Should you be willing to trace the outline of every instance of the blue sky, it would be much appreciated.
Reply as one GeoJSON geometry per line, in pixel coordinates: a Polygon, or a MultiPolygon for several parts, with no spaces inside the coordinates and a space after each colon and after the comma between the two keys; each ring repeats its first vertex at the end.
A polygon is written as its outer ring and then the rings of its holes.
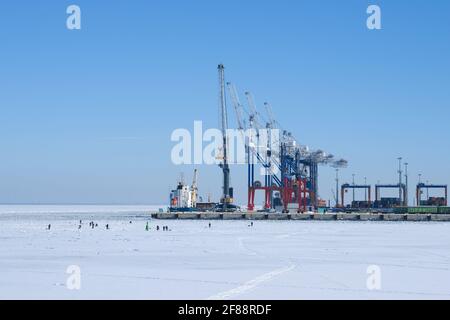
{"type": "MultiPolygon", "coordinates": [[[[182,171],[189,180],[193,167],[172,165],[170,159],[170,133],[177,128],[192,128],[194,120],[203,120],[205,127],[217,127],[217,63],[225,63],[227,80],[234,82],[241,91],[250,90],[259,104],[269,100],[280,123],[291,130],[302,143],[325,150],[349,160],[350,166],[342,172],[342,181],[350,181],[354,172],[358,183],[366,176],[369,183],[396,181],[397,156],[402,156],[410,163],[411,185],[417,183],[417,174],[434,183],[450,183],[449,159],[450,117],[450,1],[364,1],[360,0],[254,1],[18,1],[2,2],[0,15],[0,203],[167,203],[168,193],[182,171]],[[369,4],[379,4],[382,11],[382,30],[372,32],[366,28],[366,9],[369,4]],[[71,4],[80,5],[82,13],[82,30],[66,30],[66,7],[71,4]]],[[[218,167],[200,167],[200,194],[220,195],[220,172],[218,167]]],[[[334,170],[323,166],[320,170],[321,197],[332,200],[331,190],[334,186],[334,170]]],[[[244,168],[232,168],[232,181],[241,204],[246,197],[244,168]]],[[[235,125],[234,117],[230,117],[230,124],[235,125]]]]}

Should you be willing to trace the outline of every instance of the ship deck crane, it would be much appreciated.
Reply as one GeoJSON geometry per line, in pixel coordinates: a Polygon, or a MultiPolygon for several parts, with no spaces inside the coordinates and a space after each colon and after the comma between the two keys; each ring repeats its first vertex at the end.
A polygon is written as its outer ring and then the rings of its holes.
{"type": "Polygon", "coordinates": [[[193,179],[191,187],[191,196],[192,206],[195,208],[197,206],[198,190],[198,170],[196,169],[194,169],[193,179]]]}

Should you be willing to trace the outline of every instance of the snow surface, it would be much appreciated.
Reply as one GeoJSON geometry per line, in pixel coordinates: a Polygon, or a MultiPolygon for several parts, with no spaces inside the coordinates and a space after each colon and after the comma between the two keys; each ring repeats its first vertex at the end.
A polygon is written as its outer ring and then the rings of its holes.
{"type": "Polygon", "coordinates": [[[254,227],[249,227],[249,221],[163,221],[150,219],[149,212],[160,207],[104,206],[0,206],[0,299],[271,299],[450,299],[450,224],[434,222],[374,222],[300,221],[254,221],[254,227]],[[81,269],[81,290],[70,290],[65,286],[69,275],[65,272],[69,265],[78,265],[81,269]],[[379,265],[381,272],[381,290],[368,290],[366,283],[368,278],[367,269],[370,265],[379,265]],[[172,230],[167,232],[154,230],[158,226],[167,225],[172,230]],[[99,224],[97,229],[88,228],[91,220],[99,224]],[[83,220],[82,228],[78,231],[79,219],[83,220]],[[146,232],[145,227],[147,220],[151,229],[146,232]],[[106,222],[110,225],[110,230],[105,229],[106,222]],[[45,229],[51,223],[51,231],[45,229]]]}

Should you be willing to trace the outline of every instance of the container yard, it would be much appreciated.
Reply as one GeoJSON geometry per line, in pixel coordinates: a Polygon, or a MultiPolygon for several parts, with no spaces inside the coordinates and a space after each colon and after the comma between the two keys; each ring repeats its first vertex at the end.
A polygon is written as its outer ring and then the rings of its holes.
{"type": "Polygon", "coordinates": [[[356,184],[353,176],[353,182],[340,184],[339,171],[348,167],[348,161],[320,149],[315,150],[297,140],[292,132],[284,129],[275,118],[271,105],[267,102],[264,103],[264,114],[258,110],[253,95],[248,91],[244,93],[246,102],[242,104],[235,84],[225,81],[225,68],[221,63],[218,67],[219,91],[219,113],[222,137],[222,142],[219,167],[223,178],[221,187],[222,196],[219,202],[214,202],[209,198],[207,202],[198,201],[199,187],[197,182],[198,170],[194,169],[192,185],[186,185],[182,177],[177,186],[170,194],[170,205],[166,213],[152,213],[153,218],[166,219],[230,219],[335,220],[381,220],[404,221],[448,221],[450,212],[448,205],[447,184],[424,183],[419,180],[416,186],[414,202],[417,206],[409,206],[409,187],[408,164],[402,157],[397,158],[398,164],[396,183],[356,184]],[[232,103],[237,124],[236,130],[240,132],[245,148],[245,164],[247,168],[247,205],[239,206],[234,203],[234,188],[230,186],[230,175],[229,140],[228,99],[232,103]],[[319,169],[324,166],[330,166],[336,170],[334,205],[320,197],[319,182],[319,169]],[[255,195],[260,192],[264,195],[264,202],[258,210],[255,202],[255,195]],[[442,197],[429,196],[429,189],[442,191],[442,197]],[[364,199],[356,199],[354,190],[364,190],[364,199]],[[388,197],[384,195],[388,190],[398,192],[398,196],[388,197]],[[348,204],[349,190],[353,194],[348,204]],[[258,172],[263,174],[257,179],[258,172]]]}

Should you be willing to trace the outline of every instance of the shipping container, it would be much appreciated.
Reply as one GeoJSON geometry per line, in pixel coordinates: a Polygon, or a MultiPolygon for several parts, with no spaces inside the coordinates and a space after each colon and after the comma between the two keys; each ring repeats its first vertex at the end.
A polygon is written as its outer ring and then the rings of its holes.
{"type": "Polygon", "coordinates": [[[438,209],[438,213],[441,214],[450,214],[450,207],[439,207],[438,209]]]}
{"type": "Polygon", "coordinates": [[[408,209],[408,213],[411,214],[438,214],[438,207],[409,207],[408,209]]]}

